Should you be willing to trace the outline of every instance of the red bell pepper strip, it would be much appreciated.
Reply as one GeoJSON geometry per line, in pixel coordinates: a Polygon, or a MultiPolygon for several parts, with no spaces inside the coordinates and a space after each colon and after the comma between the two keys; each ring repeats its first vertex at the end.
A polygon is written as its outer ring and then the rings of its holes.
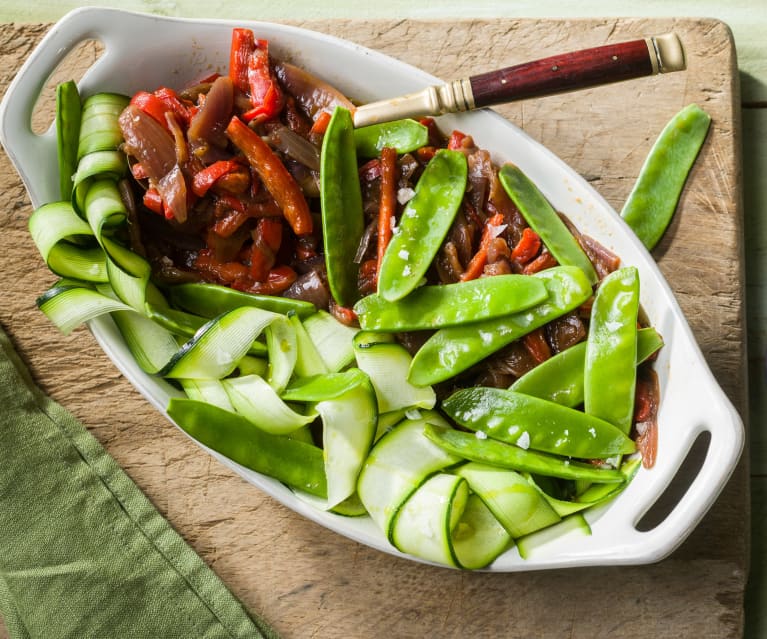
{"type": "Polygon", "coordinates": [[[484,267],[487,263],[488,251],[489,244],[496,236],[494,230],[503,225],[503,214],[497,213],[487,219],[484,227],[479,248],[476,254],[471,259],[464,272],[460,277],[460,281],[468,281],[479,277],[483,274],[484,267]]]}
{"type": "Polygon", "coordinates": [[[266,188],[278,204],[288,222],[296,235],[311,233],[313,228],[313,220],[306,200],[300,187],[280,159],[260,136],[238,118],[233,116],[226,130],[227,136],[243,153],[260,178],[266,188]]]}
{"type": "Polygon", "coordinates": [[[652,468],[656,462],[658,431],[657,416],[660,392],[657,374],[652,370],[644,370],[640,368],[641,374],[637,379],[635,398],[634,427],[636,435],[634,439],[638,449],[642,456],[642,465],[646,468],[652,468]]]}
{"type": "Polygon", "coordinates": [[[230,52],[229,74],[236,88],[247,95],[249,89],[248,74],[248,69],[250,57],[255,48],[255,40],[253,32],[249,29],[241,28],[234,28],[232,31],[232,38],[230,52]]]}
{"type": "Polygon", "coordinates": [[[392,236],[392,221],[395,215],[397,202],[396,196],[397,178],[396,172],[397,166],[397,150],[391,147],[384,147],[381,152],[381,167],[380,200],[377,233],[377,256],[376,279],[387,247],[392,236]]]}
{"type": "Polygon", "coordinates": [[[329,311],[333,317],[343,324],[349,326],[353,325],[358,320],[356,313],[350,308],[339,305],[332,298],[329,307],[329,311]]]}
{"type": "Polygon", "coordinates": [[[165,113],[168,110],[165,103],[154,94],[144,91],[138,91],[131,99],[130,103],[142,111],[151,116],[165,127],[167,128],[165,113]]]}
{"type": "Polygon", "coordinates": [[[259,219],[257,226],[256,231],[267,247],[276,254],[279,250],[282,243],[283,228],[283,224],[281,220],[277,218],[264,217],[259,219]]]}
{"type": "Polygon", "coordinates": [[[271,69],[268,52],[268,40],[256,40],[251,30],[242,28],[234,28],[232,34],[232,40],[230,50],[230,63],[229,74],[236,88],[249,96],[253,108],[245,112],[242,117],[246,122],[258,117],[269,119],[275,116],[280,112],[283,101],[283,95],[278,83],[271,69]]]}
{"type": "Polygon", "coordinates": [[[230,209],[220,217],[217,218],[215,222],[211,227],[211,231],[220,237],[225,238],[231,237],[246,221],[252,217],[248,211],[243,207],[242,209],[230,209]]]}
{"type": "Polygon", "coordinates": [[[199,197],[205,196],[208,191],[220,178],[241,168],[241,164],[234,160],[220,160],[213,163],[196,173],[193,177],[191,186],[193,193],[199,197]]]}
{"type": "Polygon", "coordinates": [[[358,287],[361,295],[368,295],[376,292],[377,285],[378,259],[369,259],[362,262],[360,265],[358,277],[358,287]]]}
{"type": "Polygon", "coordinates": [[[328,111],[323,111],[318,114],[311,127],[310,131],[310,135],[324,135],[331,118],[331,113],[328,111]]]}
{"type": "Polygon", "coordinates": [[[523,269],[523,274],[530,275],[558,265],[558,263],[551,253],[544,251],[536,258],[527,264],[523,269]]]}
{"type": "Polygon", "coordinates": [[[548,359],[552,356],[551,348],[546,340],[544,327],[539,327],[523,337],[523,344],[535,361],[540,364],[548,359]]]}
{"type": "Polygon", "coordinates": [[[428,146],[435,147],[441,147],[443,144],[443,137],[433,117],[426,117],[419,119],[419,123],[428,128],[428,140],[429,138],[428,146]]]}
{"type": "Polygon", "coordinates": [[[149,177],[143,164],[139,162],[135,162],[130,166],[131,173],[136,180],[146,179],[149,177]]]}
{"type": "Polygon", "coordinates": [[[454,130],[451,135],[449,139],[447,144],[447,148],[451,150],[461,150],[463,147],[463,143],[467,136],[460,131],[454,130]]]}
{"type": "Polygon", "coordinates": [[[424,146],[416,150],[416,154],[418,159],[423,163],[427,163],[433,158],[436,153],[438,147],[432,146],[424,146]]]}
{"type": "Polygon", "coordinates": [[[163,208],[163,202],[160,193],[154,188],[150,188],[145,191],[143,198],[143,202],[144,206],[153,212],[161,215],[164,213],[163,208]]]}
{"type": "Polygon", "coordinates": [[[279,251],[282,239],[282,221],[276,218],[260,218],[253,233],[253,244],[250,257],[250,275],[255,281],[260,282],[267,280],[270,271],[275,264],[277,252],[279,251]]]}
{"type": "Polygon", "coordinates": [[[259,242],[254,242],[252,246],[250,257],[250,263],[249,276],[256,282],[266,282],[271,268],[274,264],[274,254],[266,250],[259,242]]]}
{"type": "Polygon", "coordinates": [[[184,126],[188,126],[191,116],[189,109],[180,99],[174,90],[167,87],[161,87],[153,92],[153,95],[159,99],[166,107],[166,111],[169,110],[173,112],[184,126]]]}
{"type": "Polygon", "coordinates": [[[278,84],[271,70],[268,53],[268,41],[258,39],[255,44],[255,48],[249,57],[247,73],[250,99],[254,107],[243,115],[247,122],[256,117],[261,117],[269,119],[277,115],[282,108],[283,96],[278,84]]]}
{"type": "Polygon", "coordinates": [[[198,270],[212,278],[219,283],[233,285],[237,282],[248,280],[248,270],[245,265],[234,261],[226,262],[222,262],[216,259],[213,250],[206,248],[199,251],[194,263],[194,267],[198,270]]]}
{"type": "Polygon", "coordinates": [[[538,253],[541,247],[541,240],[539,235],[528,226],[523,231],[520,240],[511,252],[511,259],[520,265],[524,265],[533,260],[538,253]]]}
{"type": "Polygon", "coordinates": [[[252,280],[248,282],[242,281],[233,283],[232,288],[257,294],[270,295],[279,295],[292,285],[297,278],[297,273],[289,266],[283,265],[270,270],[265,281],[261,282],[253,282],[252,280]]]}

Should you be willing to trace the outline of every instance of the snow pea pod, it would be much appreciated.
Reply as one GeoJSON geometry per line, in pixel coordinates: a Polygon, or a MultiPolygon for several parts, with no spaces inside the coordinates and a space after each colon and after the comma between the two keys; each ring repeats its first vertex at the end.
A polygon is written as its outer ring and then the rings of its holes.
{"type": "MultiPolygon", "coordinates": [[[[577,344],[561,352],[538,365],[513,383],[509,389],[572,407],[582,404],[584,400],[584,371],[586,352],[586,341],[577,344]]],[[[638,330],[637,336],[637,364],[641,363],[663,346],[662,338],[653,327],[638,330]]]]}
{"type": "Polygon", "coordinates": [[[324,250],[329,288],[335,300],[342,306],[352,306],[358,297],[357,283],[359,267],[354,260],[364,229],[364,219],[351,112],[341,107],[336,107],[327,128],[323,141],[320,160],[320,197],[322,214],[324,250]]]}
{"type": "Polygon", "coordinates": [[[601,469],[593,465],[569,460],[533,450],[528,450],[490,438],[482,439],[473,434],[453,429],[440,428],[429,424],[424,429],[425,436],[449,453],[468,460],[488,464],[522,472],[527,472],[566,479],[577,479],[601,483],[622,483],[625,479],[621,471],[610,469],[601,469]]]}
{"type": "Polygon", "coordinates": [[[380,123],[354,129],[354,138],[356,146],[357,156],[365,158],[373,158],[378,156],[384,147],[390,147],[395,148],[398,154],[408,153],[428,144],[428,131],[427,127],[412,119],[404,119],[380,123]]]}
{"type": "Polygon", "coordinates": [[[593,459],[634,452],[635,448],[634,442],[618,428],[601,419],[558,404],[512,391],[486,387],[473,387],[457,391],[443,402],[443,410],[461,426],[484,434],[489,437],[524,448],[577,458],[593,459]]]}
{"type": "Polygon", "coordinates": [[[592,309],[589,334],[587,340],[584,374],[584,404],[585,412],[614,424],[624,433],[628,433],[632,423],[636,382],[637,336],[637,319],[639,303],[639,277],[636,267],[624,267],[608,275],[602,282],[596,292],[592,309]]]}
{"type": "Polygon", "coordinates": [[[521,312],[498,318],[441,329],[428,339],[415,355],[409,370],[408,381],[419,386],[431,385],[447,379],[468,368],[504,346],[577,307],[591,297],[592,291],[590,283],[581,269],[571,266],[562,266],[545,270],[530,276],[541,280],[548,291],[548,298],[543,303],[521,312]]]}
{"type": "Polygon", "coordinates": [[[605,502],[617,496],[629,485],[641,464],[641,459],[631,459],[622,464],[619,470],[610,470],[609,472],[619,474],[623,478],[621,482],[611,483],[594,483],[585,491],[571,500],[557,498],[547,493],[543,488],[541,480],[546,478],[539,475],[535,476],[525,473],[526,478],[530,484],[540,489],[544,497],[560,517],[564,517],[605,502]]]}
{"type": "Polygon", "coordinates": [[[78,159],[78,145],[82,106],[77,86],[74,81],[70,80],[57,86],[56,97],[56,127],[58,162],[61,200],[70,200],[72,192],[72,177],[76,171],[78,159]]]}
{"type": "Polygon", "coordinates": [[[300,318],[305,318],[317,311],[312,303],[301,300],[276,296],[247,293],[216,284],[194,282],[175,285],[168,288],[169,297],[174,304],[190,312],[209,318],[214,318],[221,314],[243,306],[250,306],[277,313],[295,312],[300,318]]]}
{"type": "Polygon", "coordinates": [[[242,416],[207,403],[189,399],[171,398],[167,408],[167,413],[175,423],[196,440],[241,465],[281,481],[290,486],[324,498],[327,494],[327,487],[322,450],[315,446],[296,440],[263,432],[242,416]]]}
{"type": "Polygon", "coordinates": [[[559,264],[576,266],[582,269],[592,284],[596,283],[598,278],[592,263],[575,238],[549,202],[534,183],[515,165],[508,163],[500,169],[499,178],[505,190],[532,229],[539,235],[550,252],[559,264]]]}
{"type": "Polygon", "coordinates": [[[652,250],[661,238],[672,218],[685,183],[709,130],[711,117],[696,104],[690,104],[679,112],[670,120],[657,139],[647,157],[637,180],[621,212],[622,217],[648,249],[652,250]]]}
{"type": "Polygon", "coordinates": [[[524,275],[501,275],[485,278],[451,284],[420,287],[401,300],[390,302],[376,294],[361,299],[354,308],[363,329],[377,331],[399,331],[432,329],[486,319],[515,313],[542,302],[547,298],[547,290],[540,279],[524,275]]]}
{"type": "Polygon", "coordinates": [[[400,222],[384,254],[381,264],[378,283],[378,294],[388,301],[395,301],[404,297],[418,286],[433,260],[452,223],[461,204],[466,187],[468,170],[466,156],[458,151],[441,149],[434,155],[416,184],[415,194],[405,207],[400,222]]]}

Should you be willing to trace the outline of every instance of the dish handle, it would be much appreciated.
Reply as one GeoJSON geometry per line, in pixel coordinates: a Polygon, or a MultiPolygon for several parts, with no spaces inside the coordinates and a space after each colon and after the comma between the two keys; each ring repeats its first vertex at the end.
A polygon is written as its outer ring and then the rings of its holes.
{"type": "MultiPolygon", "coordinates": [[[[86,7],[69,12],[50,29],[23,65],[10,84],[0,105],[0,140],[23,181],[34,207],[59,199],[56,153],[55,127],[51,126],[45,133],[37,134],[32,129],[32,117],[42,91],[55,70],[75,47],[84,41],[92,39],[100,41],[109,52],[112,45],[121,41],[124,22],[109,16],[110,10],[86,7]]],[[[91,67],[92,71],[106,57],[106,53],[91,67]]]]}
{"type": "Polygon", "coordinates": [[[713,504],[725,486],[738,462],[744,447],[745,434],[742,420],[730,401],[722,394],[721,410],[698,421],[697,425],[691,428],[674,452],[674,458],[666,465],[673,470],[666,478],[664,486],[633,505],[630,509],[633,519],[623,522],[625,527],[620,533],[622,552],[627,548],[635,548],[639,552],[633,558],[624,556],[624,561],[644,563],[663,559],[676,549],[696,526],[713,504]],[[657,504],[660,522],[644,530],[643,519],[657,504]],[[706,435],[708,440],[703,459],[694,452],[703,452],[695,445],[706,435]],[[666,489],[672,496],[667,500],[666,489]]]}

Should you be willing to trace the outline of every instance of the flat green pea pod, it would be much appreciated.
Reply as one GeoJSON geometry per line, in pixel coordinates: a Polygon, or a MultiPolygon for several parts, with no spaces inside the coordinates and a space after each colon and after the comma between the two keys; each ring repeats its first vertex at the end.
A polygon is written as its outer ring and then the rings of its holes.
{"type": "Polygon", "coordinates": [[[601,469],[590,464],[578,462],[532,450],[528,450],[490,438],[480,438],[474,434],[452,429],[437,427],[430,424],[423,429],[425,436],[449,453],[468,460],[523,472],[527,472],[565,479],[580,480],[603,483],[623,483],[625,478],[618,470],[601,469]]]}
{"type": "Polygon", "coordinates": [[[403,299],[391,302],[376,294],[362,298],[354,307],[361,326],[365,330],[397,332],[401,331],[433,329],[503,316],[518,312],[542,302],[547,298],[547,291],[541,279],[528,276],[509,274],[444,285],[419,287],[403,299]]]}
{"type": "Polygon", "coordinates": [[[620,430],[604,420],[558,404],[507,390],[484,387],[473,387],[457,391],[443,402],[443,410],[459,425],[498,440],[529,449],[583,459],[608,458],[615,455],[632,453],[635,449],[634,442],[620,430]]]}
{"type": "Polygon", "coordinates": [[[168,288],[170,300],[176,305],[190,312],[211,319],[223,313],[242,306],[251,306],[278,313],[294,312],[301,318],[305,318],[314,313],[316,309],[312,303],[306,301],[276,296],[247,293],[216,284],[194,282],[175,285],[168,288]]]}
{"type": "Polygon", "coordinates": [[[680,111],[670,120],[657,139],[645,161],[638,178],[621,212],[622,217],[648,249],[652,250],[659,241],[670,223],[686,180],[704,142],[710,126],[711,117],[697,105],[691,104],[680,111]]]}
{"type": "Polygon", "coordinates": [[[358,158],[374,158],[379,156],[381,151],[385,146],[395,148],[398,154],[409,153],[428,144],[428,131],[427,127],[412,119],[404,119],[380,123],[354,129],[354,136],[358,158]]]}
{"type": "MultiPolygon", "coordinates": [[[[584,372],[587,342],[583,341],[557,354],[540,364],[518,379],[511,385],[510,390],[553,401],[566,406],[576,407],[584,402],[584,372]]],[[[660,349],[663,345],[663,339],[653,327],[639,329],[637,336],[637,364],[640,364],[660,349]]]]}
{"type": "Polygon", "coordinates": [[[171,398],[166,411],[171,419],[196,440],[245,467],[274,478],[292,487],[323,498],[327,496],[327,488],[322,449],[297,440],[265,433],[252,424],[244,417],[210,404],[189,399],[171,398]]]}
{"type": "Polygon", "coordinates": [[[641,460],[637,458],[624,462],[619,469],[603,471],[617,474],[622,477],[621,481],[614,483],[594,483],[584,492],[570,500],[557,498],[547,493],[542,485],[542,476],[535,476],[525,473],[526,478],[530,484],[540,489],[544,497],[560,517],[565,517],[605,502],[620,494],[632,480],[641,464],[641,460]]]}
{"type": "Polygon", "coordinates": [[[515,165],[507,162],[499,172],[499,179],[504,189],[532,229],[538,234],[549,251],[559,264],[576,266],[582,269],[592,284],[596,283],[598,279],[596,272],[590,260],[566,225],[536,185],[515,165]]]}
{"type": "Polygon", "coordinates": [[[449,229],[461,204],[466,187],[468,170],[466,156],[458,151],[440,149],[426,167],[415,188],[415,194],[404,208],[399,225],[394,233],[381,261],[378,284],[378,295],[389,301],[396,301],[406,296],[419,285],[433,260],[449,229]]]}
{"type": "Polygon", "coordinates": [[[334,299],[342,306],[351,307],[359,296],[357,285],[359,266],[353,262],[364,230],[364,218],[355,147],[353,122],[350,112],[342,107],[336,107],[327,128],[323,141],[320,160],[320,199],[321,203],[324,247],[328,284],[334,299]]]}
{"type": "Polygon", "coordinates": [[[70,200],[72,192],[72,177],[77,169],[78,153],[78,145],[82,107],[77,85],[73,80],[58,84],[56,94],[56,129],[58,162],[61,200],[70,200]]]}
{"type": "Polygon", "coordinates": [[[624,267],[605,277],[596,292],[592,309],[586,352],[584,375],[584,404],[585,412],[613,424],[623,432],[628,433],[631,427],[634,409],[634,398],[636,381],[637,339],[637,320],[639,304],[639,277],[636,267],[624,267]]]}
{"type": "Polygon", "coordinates": [[[540,304],[524,311],[503,317],[441,329],[426,341],[414,357],[409,372],[408,379],[413,385],[422,386],[431,385],[450,378],[480,361],[492,353],[550,321],[567,313],[586,301],[592,294],[591,284],[581,269],[571,266],[562,266],[545,270],[530,276],[541,280],[548,291],[548,298],[540,304]]]}

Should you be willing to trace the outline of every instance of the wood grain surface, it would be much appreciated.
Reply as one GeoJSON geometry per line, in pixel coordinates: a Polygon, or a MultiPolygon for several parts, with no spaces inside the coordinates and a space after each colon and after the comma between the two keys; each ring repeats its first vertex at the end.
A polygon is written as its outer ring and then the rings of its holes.
{"type": "MultiPolygon", "coordinates": [[[[113,367],[84,328],[63,338],[35,308],[34,300],[52,280],[29,238],[26,226],[31,210],[25,191],[4,153],[0,156],[1,320],[43,390],[81,419],[180,533],[251,610],[262,614],[287,638],[506,637],[510,638],[681,637],[737,637],[743,633],[743,596],[748,564],[748,471],[745,456],[721,497],[689,539],[668,559],[655,565],[499,574],[466,573],[424,566],[378,552],[329,532],[282,507],[206,455],[152,409],[113,367]]],[[[302,22],[301,26],[348,38],[409,62],[449,80],[555,53],[676,30],[688,53],[688,72],[519,103],[496,109],[565,159],[619,210],[653,141],[667,120],[684,105],[696,101],[713,116],[712,130],[685,191],[671,229],[655,253],[718,380],[745,418],[746,406],[745,334],[738,77],[732,41],[727,27],[715,20],[594,20],[359,21],[345,20],[302,22]]],[[[45,30],[47,25],[0,25],[0,95],[45,30]]]]}

